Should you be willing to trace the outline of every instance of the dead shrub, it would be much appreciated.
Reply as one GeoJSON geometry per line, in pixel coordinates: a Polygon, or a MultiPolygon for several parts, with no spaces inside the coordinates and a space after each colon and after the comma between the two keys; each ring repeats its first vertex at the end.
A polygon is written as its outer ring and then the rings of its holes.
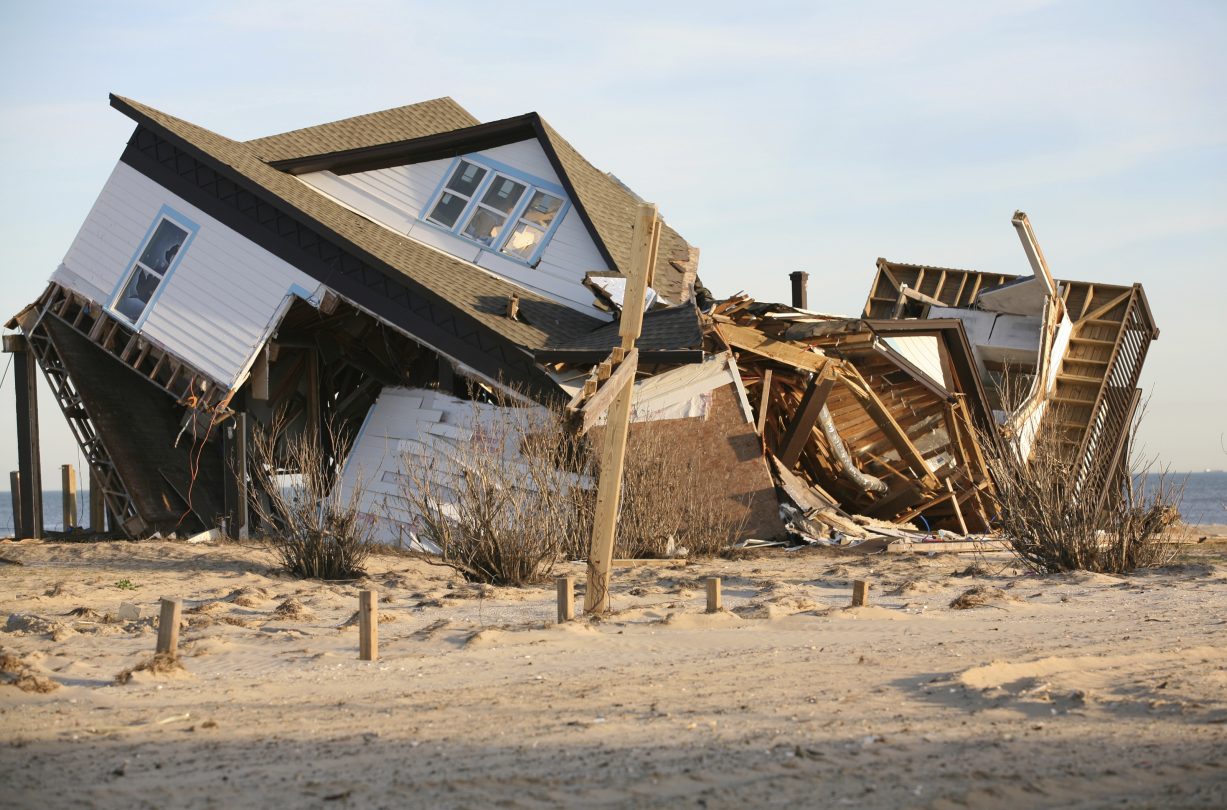
{"type": "Polygon", "coordinates": [[[1135,452],[1137,431],[1144,412],[1142,407],[1129,430],[1125,448],[1126,470],[1098,488],[1085,487],[1076,462],[1064,451],[1056,425],[1062,420],[1056,409],[1047,415],[1034,441],[1030,459],[1024,458],[1012,442],[1006,441],[1004,451],[993,451],[993,441],[980,442],[988,451],[986,459],[995,487],[996,522],[1022,564],[1035,573],[1081,570],[1099,573],[1121,573],[1170,563],[1177,548],[1166,535],[1179,520],[1178,505],[1182,489],[1163,472],[1148,486],[1144,472],[1154,464],[1141,460],[1135,452]]]}
{"type": "Polygon", "coordinates": [[[135,673],[146,672],[152,675],[166,675],[171,676],[186,674],[187,670],[174,654],[159,653],[141,662],[135,666],[124,670],[116,676],[116,683],[121,685],[128,684],[132,679],[135,673]]]}
{"type": "Polygon", "coordinates": [[[285,569],[297,577],[327,580],[355,579],[364,573],[364,565],[372,549],[373,525],[358,509],[362,486],[355,486],[347,497],[343,495],[341,484],[342,465],[352,445],[352,437],[327,422],[322,432],[306,429],[291,431],[283,413],[279,413],[267,427],[256,427],[251,441],[252,477],[264,496],[253,500],[254,509],[264,526],[273,527],[270,543],[285,569]]]}
{"type": "Polygon", "coordinates": [[[1017,601],[1014,597],[1000,588],[984,585],[977,585],[967,590],[951,601],[950,607],[954,609],[967,609],[980,606],[992,606],[1017,601]]]}
{"type": "Polygon", "coordinates": [[[413,535],[432,541],[439,548],[439,560],[472,582],[515,586],[544,581],[564,547],[564,539],[586,535],[583,491],[592,487],[585,450],[572,436],[561,408],[527,405],[507,395],[474,388],[470,422],[463,427],[470,436],[454,440],[435,436],[422,454],[407,453],[403,459],[400,493],[414,515],[413,535]]]}

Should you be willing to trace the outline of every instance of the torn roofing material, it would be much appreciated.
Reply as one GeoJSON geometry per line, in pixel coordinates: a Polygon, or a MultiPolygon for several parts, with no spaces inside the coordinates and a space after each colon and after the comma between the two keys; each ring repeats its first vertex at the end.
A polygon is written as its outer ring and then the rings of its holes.
{"type": "MultiPolygon", "coordinates": [[[[640,338],[635,342],[643,362],[694,362],[702,360],[703,335],[699,313],[694,304],[689,303],[645,313],[640,338]]],[[[569,339],[564,343],[551,344],[533,353],[539,362],[566,362],[570,363],[599,362],[607,356],[614,347],[620,345],[619,326],[616,322],[604,325],[584,335],[569,339]]]]}

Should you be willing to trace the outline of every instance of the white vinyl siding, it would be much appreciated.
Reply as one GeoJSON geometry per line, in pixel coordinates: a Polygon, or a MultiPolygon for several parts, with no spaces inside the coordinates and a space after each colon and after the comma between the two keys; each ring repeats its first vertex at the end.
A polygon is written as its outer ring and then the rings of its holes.
{"type": "MultiPolygon", "coordinates": [[[[449,158],[339,176],[327,171],[304,174],[299,179],[376,222],[465,261],[472,262],[516,284],[542,294],[576,310],[605,319],[609,316],[594,307],[592,294],[582,283],[587,272],[609,270],[572,202],[542,253],[536,267],[529,267],[482,248],[476,244],[419,219],[455,162],[449,158]]],[[[537,140],[531,139],[475,153],[479,159],[484,157],[559,186],[561,182],[537,140]]]]}
{"type": "Polygon", "coordinates": [[[163,205],[168,206],[200,226],[194,239],[146,312],[140,333],[226,387],[240,383],[258,347],[262,345],[292,290],[304,295],[315,294],[319,283],[125,164],[119,162],[52,280],[106,306],[163,205]]]}

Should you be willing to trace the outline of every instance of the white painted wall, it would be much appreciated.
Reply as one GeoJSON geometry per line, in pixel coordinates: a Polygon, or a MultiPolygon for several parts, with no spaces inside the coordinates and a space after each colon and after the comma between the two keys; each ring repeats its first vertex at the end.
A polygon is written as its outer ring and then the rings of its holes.
{"type": "MultiPolygon", "coordinates": [[[[327,171],[299,175],[301,181],[381,225],[483,268],[518,285],[537,292],[577,310],[607,320],[611,316],[593,306],[593,294],[581,284],[587,272],[609,270],[572,204],[544,251],[537,267],[528,267],[421,221],[420,216],[453,162],[450,158],[339,176],[327,171]]],[[[537,139],[530,139],[477,153],[553,184],[562,185],[537,139]]]]}
{"type": "Polygon", "coordinates": [[[52,280],[106,306],[162,206],[167,205],[200,227],[148,309],[148,315],[140,331],[143,336],[228,388],[241,384],[256,352],[274,328],[293,288],[316,297],[322,292],[318,282],[175,195],[123,162],[116,166],[52,280]]]}

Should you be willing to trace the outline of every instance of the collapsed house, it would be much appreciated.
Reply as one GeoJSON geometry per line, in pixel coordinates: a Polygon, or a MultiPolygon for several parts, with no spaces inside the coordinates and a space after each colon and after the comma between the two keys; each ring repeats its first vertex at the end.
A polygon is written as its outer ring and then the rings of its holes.
{"type": "MultiPolygon", "coordinates": [[[[547,405],[580,400],[593,389],[618,344],[639,198],[612,175],[597,170],[536,113],[483,124],[445,98],[247,141],[235,141],[126,98],[110,98],[137,126],[85,223],[40,297],[10,320],[4,347],[17,355],[22,531],[36,537],[41,523],[34,366],[40,366],[86,459],[115,535],[190,534],[219,526],[238,537],[252,528],[249,435],[278,421],[288,433],[328,440],[330,427],[355,437],[341,476],[385,542],[415,541],[413,513],[397,495],[410,468],[480,435],[491,404],[472,407],[474,389],[547,405]]],[[[989,531],[995,518],[986,454],[1010,442],[1026,455],[1038,434],[1056,429],[1088,492],[1106,492],[1123,480],[1125,447],[1146,345],[1157,336],[1142,288],[1053,280],[1024,215],[1015,216],[1033,274],[1014,277],[881,261],[861,318],[836,317],[807,309],[803,274],[794,274],[794,305],[764,304],[741,295],[716,302],[698,280],[698,251],[665,224],[660,230],[634,366],[634,430],[653,431],[677,444],[678,462],[699,467],[743,537],[772,538],[783,531],[781,503],[793,529],[812,540],[861,535],[874,519],[967,533],[989,531]]]]}

